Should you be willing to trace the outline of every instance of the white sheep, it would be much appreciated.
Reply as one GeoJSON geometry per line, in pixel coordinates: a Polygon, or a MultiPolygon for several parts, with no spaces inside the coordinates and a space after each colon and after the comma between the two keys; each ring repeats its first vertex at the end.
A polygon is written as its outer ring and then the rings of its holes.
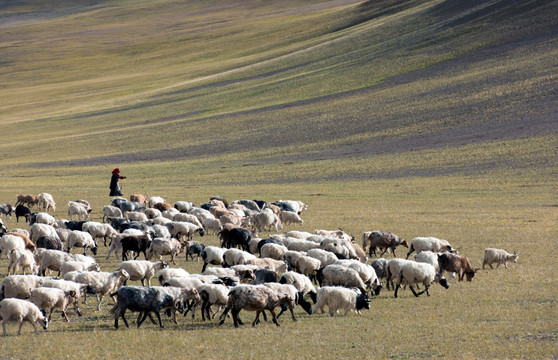
{"type": "MultiPolygon", "coordinates": [[[[198,288],[201,301],[202,318],[205,322],[206,316],[209,321],[210,317],[210,310],[211,306],[218,306],[219,308],[223,307],[227,305],[229,290],[227,286],[219,284],[204,284],[198,288]]],[[[214,319],[219,310],[214,313],[213,317],[214,319]]]]}
{"type": "Polygon", "coordinates": [[[301,256],[306,256],[307,254],[306,252],[302,252],[290,250],[287,250],[283,255],[283,259],[287,264],[289,268],[290,269],[291,269],[295,268],[297,259],[301,256]]]}
{"type": "Polygon", "coordinates": [[[62,264],[60,268],[60,276],[63,277],[68,273],[72,271],[92,271],[96,272],[100,271],[100,265],[95,262],[91,263],[89,262],[77,261],[67,261],[62,264]]]}
{"type": "Polygon", "coordinates": [[[162,217],[166,218],[167,219],[172,221],[172,220],[176,214],[180,213],[181,212],[174,208],[170,208],[170,209],[163,211],[162,212],[162,217]]]}
{"type": "Polygon", "coordinates": [[[225,267],[229,267],[235,265],[236,265],[235,261],[235,256],[239,253],[243,252],[245,251],[235,248],[229,248],[231,249],[226,249],[226,250],[223,254],[223,264],[221,264],[225,267]]]}
{"type": "Polygon", "coordinates": [[[81,311],[79,307],[79,299],[83,296],[89,291],[93,291],[85,284],[80,284],[75,282],[62,279],[46,279],[41,285],[41,287],[54,288],[60,289],[64,291],[75,291],[76,296],[72,298],[73,302],[74,308],[78,315],[81,316],[81,311]]]}
{"type": "Polygon", "coordinates": [[[194,215],[180,212],[174,215],[172,220],[175,222],[186,222],[191,223],[199,227],[203,227],[202,222],[194,215]]]}
{"type": "Polygon", "coordinates": [[[17,249],[22,251],[26,249],[25,242],[21,237],[14,234],[4,234],[0,239],[0,252],[5,253],[8,259],[12,250],[17,249]]]}
{"type": "Polygon", "coordinates": [[[207,218],[203,220],[204,225],[205,223],[205,228],[207,232],[214,235],[219,233],[222,229],[223,228],[221,223],[219,219],[213,218],[207,218]]]}
{"type": "Polygon", "coordinates": [[[309,277],[310,279],[315,281],[317,273],[322,266],[320,260],[312,257],[306,256],[300,256],[297,260],[294,267],[301,273],[309,277]]]}
{"type": "Polygon", "coordinates": [[[105,205],[103,208],[103,216],[102,221],[104,222],[108,220],[108,218],[119,218],[123,217],[122,211],[118,207],[110,205],[105,205]]]}
{"type": "Polygon", "coordinates": [[[168,267],[159,271],[159,272],[157,277],[160,284],[160,285],[164,285],[166,281],[167,281],[171,278],[178,277],[188,277],[190,276],[189,272],[182,268],[172,268],[168,267]]]}
{"type": "Polygon", "coordinates": [[[358,314],[361,314],[360,310],[365,309],[370,309],[370,302],[365,293],[360,293],[352,289],[335,286],[325,286],[317,289],[317,300],[314,312],[315,313],[319,310],[324,314],[324,307],[327,306],[329,311],[330,316],[332,316],[340,310],[345,310],[345,317],[349,311],[354,311],[358,314]]]}
{"type": "Polygon", "coordinates": [[[253,259],[249,259],[244,263],[250,265],[256,265],[273,271],[279,274],[281,274],[287,271],[287,265],[284,261],[271,259],[269,258],[251,258],[253,259]]]}
{"type": "Polygon", "coordinates": [[[100,238],[103,238],[105,247],[107,243],[107,239],[119,233],[109,224],[91,221],[90,221],[84,223],[82,227],[82,231],[89,233],[95,241],[100,238]]]}
{"type": "Polygon", "coordinates": [[[159,216],[154,218],[151,220],[152,227],[154,225],[158,225],[167,226],[172,223],[172,220],[167,218],[163,216],[159,216]]]}
{"type": "Polygon", "coordinates": [[[174,204],[174,208],[175,208],[181,212],[185,212],[187,213],[194,208],[193,204],[192,202],[182,201],[178,201],[174,204]]]}
{"type": "Polygon", "coordinates": [[[332,252],[317,248],[318,249],[312,249],[307,252],[307,255],[314,258],[318,259],[321,263],[321,267],[324,267],[331,264],[335,263],[338,259],[332,252]]]}
{"type": "Polygon", "coordinates": [[[87,208],[82,204],[74,201],[69,201],[68,204],[68,216],[70,220],[73,220],[73,216],[76,215],[78,220],[87,220],[89,216],[89,212],[87,208]]]}
{"type": "Polygon", "coordinates": [[[38,208],[46,211],[53,210],[51,211],[56,211],[56,204],[54,200],[52,195],[48,193],[41,193],[37,196],[38,200],[38,208]]]}
{"type": "Polygon", "coordinates": [[[161,203],[165,203],[167,201],[163,198],[158,196],[151,196],[153,197],[149,197],[147,201],[147,207],[149,208],[153,208],[155,204],[161,203]]]}
{"type": "Polygon", "coordinates": [[[153,238],[160,238],[169,239],[172,237],[169,231],[167,226],[163,225],[155,224],[151,226],[151,230],[152,229],[154,234],[153,238]]]}
{"type": "Polygon", "coordinates": [[[30,236],[30,240],[36,243],[39,237],[44,236],[51,236],[55,238],[55,239],[59,239],[58,235],[55,228],[53,226],[46,224],[38,223],[36,223],[32,225],[31,224],[29,232],[30,236]]]}
{"type": "Polygon", "coordinates": [[[241,265],[248,264],[248,260],[256,259],[256,256],[248,252],[244,251],[237,251],[234,257],[233,264],[234,265],[241,265]]]}
{"type": "Polygon", "coordinates": [[[402,264],[413,261],[399,258],[395,258],[393,259],[387,260],[385,266],[385,273],[387,289],[390,290],[390,284],[393,289],[394,287],[394,280],[397,275],[399,272],[402,265],[402,264]]]}
{"type": "Polygon", "coordinates": [[[169,230],[172,236],[179,238],[181,236],[185,237],[189,240],[193,240],[192,239],[195,233],[199,233],[201,237],[205,234],[203,228],[188,222],[173,222],[169,226],[169,230]]]}
{"type": "Polygon", "coordinates": [[[484,255],[482,268],[484,269],[485,265],[489,265],[492,270],[492,264],[496,263],[497,268],[502,264],[504,264],[505,268],[508,268],[507,264],[509,260],[510,262],[516,263],[519,256],[515,250],[513,255],[502,249],[488,248],[484,250],[484,255]]]}
{"type": "Polygon", "coordinates": [[[209,276],[215,276],[219,278],[229,277],[231,280],[235,282],[239,282],[240,280],[235,269],[231,268],[226,268],[210,267],[205,270],[202,274],[202,275],[209,276]]]}
{"type": "Polygon", "coordinates": [[[90,233],[83,231],[75,230],[70,233],[68,240],[66,244],[66,250],[69,254],[73,247],[83,247],[84,249],[83,255],[85,255],[89,247],[94,255],[98,254],[97,253],[97,245],[90,233]]]}
{"type": "Polygon", "coordinates": [[[215,265],[223,265],[223,255],[227,249],[214,246],[206,246],[202,252],[202,257],[204,261],[204,264],[201,271],[204,272],[208,264],[215,265]]]}
{"type": "Polygon", "coordinates": [[[149,219],[153,219],[158,217],[162,217],[162,213],[160,210],[153,208],[147,208],[144,213],[147,217],[149,219]]]}
{"type": "Polygon", "coordinates": [[[35,215],[35,223],[40,223],[49,225],[53,226],[56,224],[56,220],[53,216],[49,214],[44,212],[40,212],[35,215]]]}
{"type": "Polygon", "coordinates": [[[145,260],[130,260],[122,262],[117,269],[123,269],[127,271],[130,276],[130,280],[135,281],[140,280],[143,286],[145,286],[145,280],[149,288],[151,286],[150,279],[154,276],[156,272],[164,268],[168,267],[166,261],[161,261],[153,262],[145,260]]]}
{"type": "Polygon", "coordinates": [[[345,240],[351,242],[354,240],[354,237],[347,233],[343,230],[342,229],[334,230],[329,230],[317,229],[319,230],[315,230],[315,234],[330,238],[333,238],[341,240],[345,240]]]}
{"type": "Polygon", "coordinates": [[[282,211],[280,217],[281,221],[286,225],[291,224],[299,225],[303,225],[304,222],[298,214],[294,212],[290,211],[282,211]]]}
{"type": "Polygon", "coordinates": [[[48,321],[36,305],[26,300],[16,299],[5,299],[0,302],[0,319],[2,319],[3,335],[7,336],[6,328],[6,324],[11,321],[19,322],[18,335],[21,335],[21,329],[24,321],[30,322],[37,334],[38,332],[36,327],[36,323],[42,326],[45,331],[48,327],[48,321]]]}
{"type": "Polygon", "coordinates": [[[287,237],[289,237],[301,239],[306,239],[315,234],[313,234],[309,232],[300,231],[294,230],[292,230],[285,233],[286,238],[287,237]]]}
{"type": "Polygon", "coordinates": [[[357,260],[351,259],[353,260],[338,260],[333,264],[345,266],[353,269],[357,271],[362,280],[367,286],[367,287],[374,291],[374,295],[379,295],[382,288],[380,284],[379,280],[373,267],[369,265],[363,263],[357,260]]]}
{"type": "Polygon", "coordinates": [[[262,239],[258,237],[254,236],[253,235],[248,245],[249,249],[249,252],[252,254],[257,254],[258,252],[258,244],[262,239]]]}
{"type": "Polygon", "coordinates": [[[171,255],[170,261],[176,266],[175,257],[184,251],[184,244],[174,238],[167,239],[163,238],[156,238],[152,240],[152,241],[147,251],[147,257],[151,259],[151,258],[158,257],[160,261],[163,255],[171,255]]]}
{"type": "Polygon", "coordinates": [[[30,250],[24,249],[12,249],[9,254],[9,262],[7,274],[9,275],[12,268],[13,270],[13,274],[15,274],[19,268],[22,268],[23,274],[25,276],[27,270],[33,275],[38,275],[39,266],[36,262],[35,255],[30,250]]]}
{"type": "Polygon", "coordinates": [[[452,247],[447,240],[440,239],[433,237],[415,237],[410,241],[409,250],[407,254],[407,259],[414,250],[418,253],[422,251],[426,251],[428,250],[437,253],[446,251],[451,253],[454,251],[452,247]]]}
{"type": "Polygon", "coordinates": [[[57,271],[59,276],[61,267],[64,262],[73,260],[75,259],[73,255],[62,251],[49,249],[42,251],[39,255],[39,274],[45,276],[45,272],[48,268],[48,270],[57,271]]]}
{"type": "Polygon", "coordinates": [[[271,231],[273,228],[276,231],[280,231],[283,227],[281,221],[278,216],[274,214],[269,208],[267,212],[266,210],[256,213],[251,216],[251,222],[254,228],[259,231],[266,231],[264,230],[271,231]]]}
{"type": "Polygon", "coordinates": [[[327,237],[321,241],[320,246],[321,248],[326,250],[331,249],[330,251],[334,249],[338,249],[342,253],[345,258],[356,259],[360,259],[360,256],[356,252],[354,245],[351,240],[348,240],[342,237],[338,238],[327,237]],[[344,251],[343,247],[346,249],[344,251]]]}
{"type": "Polygon", "coordinates": [[[288,250],[298,251],[302,251],[307,252],[312,249],[320,248],[320,244],[316,243],[316,242],[300,239],[293,239],[292,241],[288,242],[287,246],[288,250]]]}
{"type": "Polygon", "coordinates": [[[47,279],[36,275],[9,275],[3,279],[0,288],[0,299],[7,298],[28,298],[30,295],[30,291],[35,288],[40,286],[47,279]]]}
{"type": "Polygon", "coordinates": [[[342,286],[352,288],[358,288],[364,295],[366,292],[366,286],[359,274],[356,270],[340,265],[331,264],[327,266],[319,271],[317,275],[318,280],[321,286],[342,286]]]}
{"type": "Polygon", "coordinates": [[[401,284],[408,285],[415,296],[417,297],[425,292],[430,296],[429,289],[430,285],[434,282],[439,282],[444,288],[448,289],[449,285],[446,279],[440,277],[433,265],[426,263],[409,261],[407,262],[401,263],[398,274],[395,277],[396,288],[395,289],[394,297],[397,298],[397,294],[401,284]],[[423,284],[426,289],[418,293],[415,290],[413,286],[417,284],[423,284]]]}
{"type": "Polygon", "coordinates": [[[79,283],[88,285],[95,290],[98,302],[97,306],[97,310],[101,310],[101,304],[105,296],[112,294],[120,288],[127,279],[128,281],[130,277],[127,271],[123,269],[120,269],[113,272],[105,272],[85,271],[79,272],[73,281],[79,283]]]}
{"type": "Polygon", "coordinates": [[[290,284],[294,286],[299,291],[303,294],[303,296],[309,295],[314,303],[316,303],[316,289],[309,278],[306,276],[293,271],[288,271],[281,276],[278,283],[285,284],[290,284]]]}
{"type": "Polygon", "coordinates": [[[284,260],[284,254],[289,250],[285,246],[273,243],[266,243],[268,244],[263,245],[260,250],[262,259],[263,258],[271,258],[277,260],[284,260]]]}
{"type": "Polygon", "coordinates": [[[78,295],[73,290],[69,291],[65,291],[57,288],[51,288],[42,287],[31,290],[30,301],[40,309],[48,313],[47,318],[50,323],[52,314],[55,309],[60,309],[65,320],[69,322],[66,311],[68,306],[74,303],[78,295]]]}
{"type": "Polygon", "coordinates": [[[307,210],[307,208],[308,208],[306,204],[299,200],[279,200],[278,203],[286,204],[287,205],[293,209],[293,211],[299,214],[303,211],[307,210]]]}
{"type": "Polygon", "coordinates": [[[148,220],[148,218],[146,214],[142,212],[136,211],[128,211],[125,216],[128,220],[132,221],[147,222],[148,220]]]}

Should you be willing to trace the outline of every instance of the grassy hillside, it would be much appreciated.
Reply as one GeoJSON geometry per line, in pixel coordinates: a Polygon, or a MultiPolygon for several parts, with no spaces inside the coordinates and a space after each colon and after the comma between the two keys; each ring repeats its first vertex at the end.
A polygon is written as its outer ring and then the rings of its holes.
{"type": "MultiPolygon", "coordinates": [[[[88,304],[85,318],[66,324],[56,320],[46,334],[31,336],[5,338],[1,354],[18,358],[79,355],[84,358],[121,357],[142,358],[156,343],[171,342],[160,354],[182,358],[187,352],[212,358],[268,358],[351,357],[556,358],[556,279],[546,273],[554,266],[558,213],[556,72],[558,8],[557,1],[448,0],[372,1],[329,0],[241,1],[98,0],[49,1],[13,0],[0,3],[0,123],[2,163],[0,201],[13,204],[18,193],[52,192],[58,204],[57,218],[66,217],[66,201],[84,197],[93,203],[95,221],[100,218],[100,208],[108,202],[109,171],[118,166],[128,178],[123,181],[124,193],[160,194],[170,202],[188,200],[198,204],[217,194],[229,198],[300,199],[309,204],[301,230],[344,228],[358,239],[364,230],[390,230],[408,239],[425,234],[449,239],[479,268],[483,249],[490,246],[519,251],[520,261],[508,270],[481,271],[472,284],[453,283],[448,291],[436,286],[430,298],[413,299],[408,290],[400,300],[385,291],[361,317],[302,316],[296,324],[284,317],[278,330],[270,324],[239,330],[189,319],[160,331],[149,323],[140,329],[113,331],[107,311],[97,312],[88,304]]],[[[119,264],[115,257],[105,261],[106,249],[100,249],[99,262],[107,271],[119,264]]],[[[197,273],[202,266],[180,259],[179,265],[197,273]]],[[[13,219],[5,221],[9,228],[24,226],[13,219]]],[[[210,245],[218,242],[214,235],[202,239],[210,245]]],[[[0,260],[0,270],[8,266],[5,257],[0,260]]]]}

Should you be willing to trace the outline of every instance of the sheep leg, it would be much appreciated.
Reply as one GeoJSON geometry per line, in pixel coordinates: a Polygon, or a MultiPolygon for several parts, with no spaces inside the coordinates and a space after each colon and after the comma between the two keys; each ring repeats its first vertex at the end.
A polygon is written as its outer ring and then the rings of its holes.
{"type": "Polygon", "coordinates": [[[259,310],[256,313],[256,317],[252,324],[253,327],[257,324],[259,323],[259,319],[260,313],[264,312],[259,310]]]}
{"type": "Polygon", "coordinates": [[[145,312],[141,312],[138,314],[137,323],[137,327],[138,329],[141,325],[146,319],[148,315],[153,323],[154,323],[154,321],[151,317],[151,316],[148,311],[143,311],[145,312]]]}
{"type": "MultiPolygon", "coordinates": [[[[17,334],[18,336],[21,335],[21,331],[23,324],[23,319],[20,319],[19,324],[19,326],[17,334]]],[[[32,324],[35,330],[35,333],[37,333],[37,331],[36,327],[33,322],[32,324]]]]}
{"type": "MultiPolygon", "coordinates": [[[[62,316],[65,320],[66,322],[70,322],[69,318],[67,317],[67,313],[65,309],[62,312],[62,316]]],[[[48,320],[50,323],[50,317],[52,313],[52,309],[49,315],[48,320]]]]}
{"type": "MultiPolygon", "coordinates": [[[[123,309],[125,310],[121,311],[120,315],[122,318],[127,328],[129,328],[129,325],[125,317],[125,311],[127,310],[123,309]]],[[[117,323],[117,318],[116,321],[116,328],[118,328],[117,323]]]]}
{"type": "Polygon", "coordinates": [[[6,328],[6,324],[7,320],[3,320],[2,323],[3,332],[3,336],[7,336],[6,328]]]}
{"type": "Polygon", "coordinates": [[[160,316],[159,311],[154,311],[155,315],[156,315],[159,322],[160,328],[164,328],[164,325],[162,324],[162,320],[160,316]]]}
{"type": "MultiPolygon", "coordinates": [[[[293,321],[297,321],[297,319],[295,317],[294,313],[293,308],[289,308],[290,312],[292,316],[293,321]]],[[[277,321],[279,317],[280,316],[277,316],[277,321]]]]}
{"type": "Polygon", "coordinates": [[[206,317],[206,313],[208,321],[210,318],[209,309],[211,305],[210,305],[209,301],[204,301],[206,300],[202,301],[201,311],[202,313],[202,320],[205,321],[206,317]]]}
{"type": "Polygon", "coordinates": [[[409,287],[414,295],[416,297],[417,297],[426,291],[426,290],[423,291],[419,293],[417,293],[414,289],[412,285],[409,285],[409,287]]]}
{"type": "MultiPolygon", "coordinates": [[[[400,284],[398,283],[395,289],[394,296],[396,298],[397,298],[397,294],[400,287],[400,284]]],[[[414,289],[413,292],[414,294],[414,289]]]]}
{"type": "Polygon", "coordinates": [[[219,326],[223,325],[224,322],[228,313],[230,310],[230,309],[228,306],[224,311],[222,315],[221,316],[219,324],[219,326]]]}
{"type": "Polygon", "coordinates": [[[238,315],[240,311],[241,310],[233,309],[230,311],[232,312],[234,327],[237,328],[239,327],[238,315]]]}

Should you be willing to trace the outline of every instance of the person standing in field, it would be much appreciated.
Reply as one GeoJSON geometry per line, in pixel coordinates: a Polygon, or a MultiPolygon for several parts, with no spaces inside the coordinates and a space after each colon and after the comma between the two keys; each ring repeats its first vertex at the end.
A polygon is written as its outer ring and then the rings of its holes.
{"type": "Polygon", "coordinates": [[[124,176],[120,176],[120,172],[119,168],[115,168],[112,172],[111,180],[110,185],[110,195],[108,196],[122,196],[121,187],[120,189],[119,179],[126,179],[126,177],[124,176]]]}

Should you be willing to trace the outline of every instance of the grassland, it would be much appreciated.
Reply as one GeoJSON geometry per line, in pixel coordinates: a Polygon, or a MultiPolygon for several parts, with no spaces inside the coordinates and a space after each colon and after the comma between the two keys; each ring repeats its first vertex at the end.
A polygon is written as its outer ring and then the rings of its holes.
{"type": "MultiPolygon", "coordinates": [[[[0,202],[14,203],[17,193],[52,192],[58,204],[56,217],[66,217],[66,201],[80,198],[90,199],[99,220],[101,206],[108,203],[109,171],[118,166],[126,177],[123,192],[165,196],[169,201],[188,200],[198,204],[217,194],[228,198],[299,199],[309,204],[301,230],[344,228],[358,239],[364,230],[391,230],[407,239],[424,234],[449,239],[480,268],[483,249],[489,246],[519,251],[519,262],[508,269],[482,270],[471,284],[452,282],[449,290],[433,287],[432,297],[415,299],[407,290],[399,300],[387,291],[372,301],[372,309],[359,317],[304,316],[299,310],[297,324],[283,317],[279,329],[269,323],[238,329],[187,319],[161,330],[148,323],[138,329],[114,331],[106,309],[97,313],[90,302],[83,317],[68,324],[55,320],[48,332],[33,337],[25,326],[25,336],[3,338],[0,358],[114,358],[118,357],[297,358],[556,358],[558,339],[555,266],[558,217],[556,72],[558,11],[556,1],[298,1],[174,1],[160,0],[58,1],[50,3],[21,0],[0,4],[0,123],[1,143],[0,202]]],[[[97,256],[104,270],[118,266],[115,258],[104,260],[105,248],[97,256]]],[[[180,259],[179,265],[198,273],[201,265],[180,259]]],[[[205,243],[216,244],[216,236],[207,236],[205,243]]],[[[23,226],[8,219],[7,228],[23,226]]],[[[6,258],[0,259],[0,269],[6,269],[6,258]]]]}

